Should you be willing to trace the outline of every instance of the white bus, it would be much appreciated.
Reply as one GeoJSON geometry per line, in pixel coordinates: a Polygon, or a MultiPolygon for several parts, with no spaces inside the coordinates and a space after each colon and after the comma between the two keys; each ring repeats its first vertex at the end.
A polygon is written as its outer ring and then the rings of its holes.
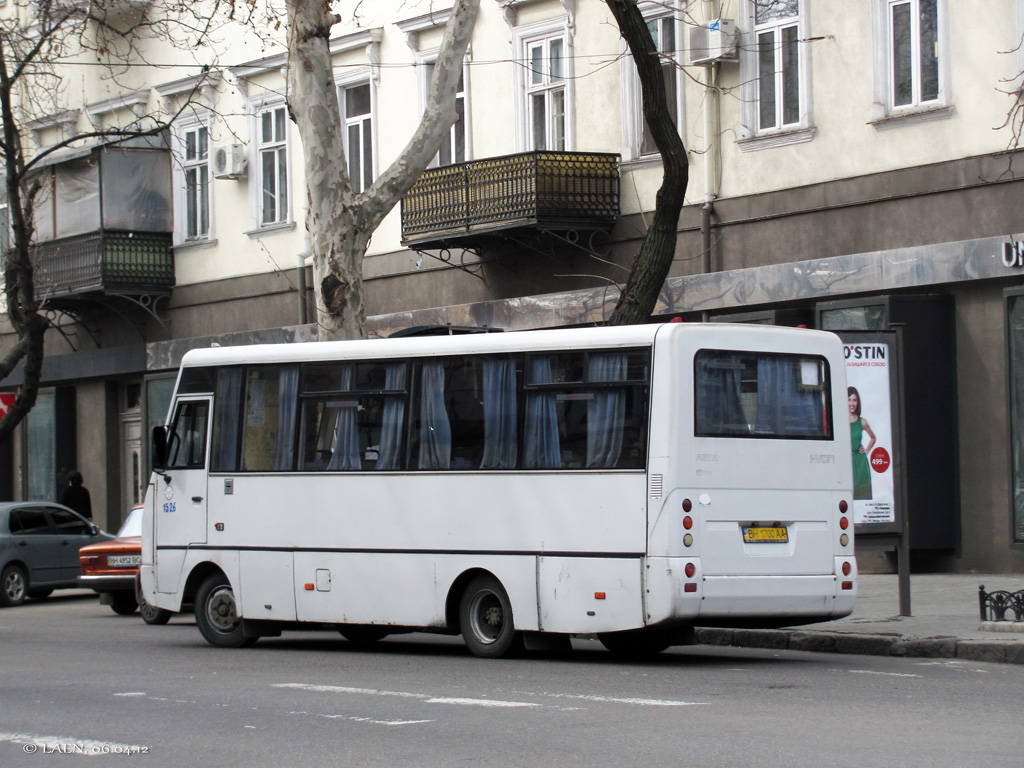
{"type": "Polygon", "coordinates": [[[775,326],[671,324],[202,349],[184,355],[167,427],[154,429],[154,472],[146,498],[141,581],[144,599],[171,612],[193,607],[201,634],[215,646],[238,647],[292,628],[335,626],[349,641],[366,643],[402,631],[460,633],[474,655],[497,658],[522,647],[566,647],[571,634],[595,635],[612,651],[655,652],[693,640],[695,626],[786,626],[844,617],[852,612],[857,592],[851,513],[852,477],[843,348],[835,334],[775,326]]]}

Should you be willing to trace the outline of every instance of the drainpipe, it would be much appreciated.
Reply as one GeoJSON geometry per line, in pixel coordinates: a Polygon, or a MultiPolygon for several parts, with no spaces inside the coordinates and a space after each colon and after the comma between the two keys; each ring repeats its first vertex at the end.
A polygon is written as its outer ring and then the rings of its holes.
{"type": "MultiPolygon", "coordinates": [[[[701,211],[701,270],[703,274],[711,274],[711,220],[714,213],[714,202],[717,196],[718,140],[716,129],[719,104],[718,86],[719,62],[714,62],[706,67],[704,122],[705,149],[704,156],[704,201],[701,211]]],[[[706,0],[705,22],[718,18],[718,6],[716,0],[706,0]]],[[[710,313],[705,310],[702,314],[702,322],[708,322],[710,313]]]]}
{"type": "Polygon", "coordinates": [[[309,322],[308,315],[308,306],[306,298],[307,287],[305,271],[306,261],[310,255],[311,249],[310,237],[307,235],[304,242],[304,250],[297,255],[297,284],[299,308],[299,324],[304,325],[309,322]]]}

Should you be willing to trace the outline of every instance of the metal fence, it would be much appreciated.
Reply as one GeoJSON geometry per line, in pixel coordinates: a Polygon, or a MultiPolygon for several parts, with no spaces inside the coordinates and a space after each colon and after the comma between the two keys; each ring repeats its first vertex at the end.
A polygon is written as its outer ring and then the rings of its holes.
{"type": "Polygon", "coordinates": [[[1012,613],[1014,621],[1024,621],[1024,590],[1013,592],[1002,590],[986,593],[983,584],[979,588],[979,597],[980,617],[981,621],[1007,621],[1011,620],[1008,615],[1012,613]]]}

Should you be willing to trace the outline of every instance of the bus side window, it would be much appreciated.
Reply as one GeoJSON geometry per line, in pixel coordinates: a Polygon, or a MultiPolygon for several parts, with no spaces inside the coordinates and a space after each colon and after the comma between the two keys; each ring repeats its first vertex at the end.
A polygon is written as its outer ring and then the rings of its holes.
{"type": "Polygon", "coordinates": [[[188,401],[179,404],[168,441],[168,456],[167,469],[186,469],[203,468],[205,464],[206,439],[208,424],[208,401],[188,401]]]}
{"type": "Polygon", "coordinates": [[[299,367],[293,366],[265,366],[249,368],[247,374],[245,407],[242,441],[242,471],[289,471],[294,469],[294,462],[298,404],[299,367]]]}

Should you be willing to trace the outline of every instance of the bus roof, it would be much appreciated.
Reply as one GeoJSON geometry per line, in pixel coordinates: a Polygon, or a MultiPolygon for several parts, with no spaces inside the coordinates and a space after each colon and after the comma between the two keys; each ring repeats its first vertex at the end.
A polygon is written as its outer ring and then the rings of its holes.
{"type": "Polygon", "coordinates": [[[184,355],[181,367],[198,367],[216,365],[279,363],[398,357],[414,357],[490,353],[498,354],[523,351],[626,347],[652,345],[656,335],[662,338],[675,335],[707,334],[721,338],[724,331],[729,335],[761,334],[772,330],[776,335],[817,335],[822,332],[773,326],[742,324],[663,323],[623,326],[521,331],[498,333],[390,338],[324,342],[312,342],[216,347],[191,350],[184,355]]]}

